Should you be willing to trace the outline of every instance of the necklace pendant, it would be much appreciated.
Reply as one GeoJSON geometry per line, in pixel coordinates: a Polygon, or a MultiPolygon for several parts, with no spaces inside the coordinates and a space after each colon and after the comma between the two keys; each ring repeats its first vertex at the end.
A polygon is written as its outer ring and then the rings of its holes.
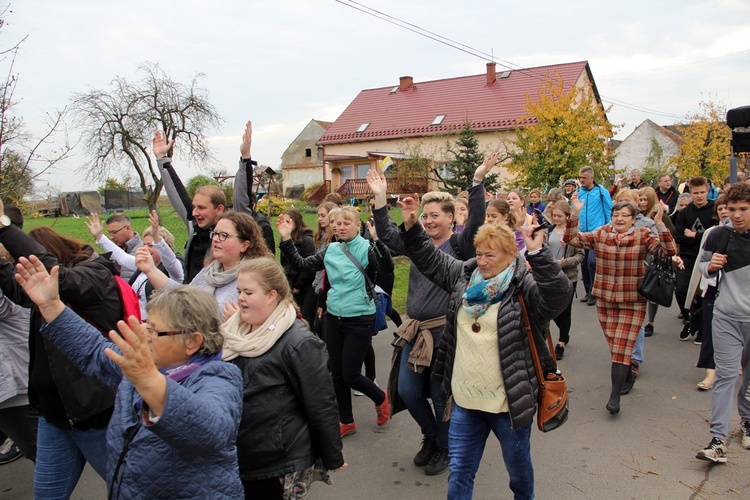
{"type": "Polygon", "coordinates": [[[476,322],[472,323],[471,328],[474,333],[478,333],[480,330],[480,325],[479,323],[475,321],[476,322]]]}

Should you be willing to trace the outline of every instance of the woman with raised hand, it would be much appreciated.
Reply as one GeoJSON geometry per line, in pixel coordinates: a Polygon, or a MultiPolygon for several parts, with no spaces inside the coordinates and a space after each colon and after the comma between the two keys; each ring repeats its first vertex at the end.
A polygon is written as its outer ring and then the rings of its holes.
{"type": "Polygon", "coordinates": [[[504,225],[486,224],[479,229],[474,240],[477,258],[464,262],[442,252],[432,244],[417,220],[418,201],[408,197],[401,204],[405,231],[401,234],[406,252],[423,275],[450,294],[445,325],[432,377],[440,382],[450,419],[449,437],[450,473],[448,480],[448,498],[472,498],[475,475],[481,461],[488,434],[492,431],[500,442],[505,466],[510,478],[510,487],[516,499],[534,498],[534,476],[530,450],[531,424],[536,411],[538,383],[525,328],[520,295],[525,302],[535,343],[546,376],[556,374],[556,366],[545,343],[544,328],[549,321],[560,313],[572,295],[572,286],[544,243],[544,234],[533,226],[522,228],[530,271],[520,258],[512,230],[504,225]]]}
{"type": "Polygon", "coordinates": [[[237,464],[236,438],[242,411],[242,377],[236,367],[221,361],[222,337],[219,330],[219,321],[213,297],[204,291],[185,286],[161,293],[148,304],[149,320],[142,326],[135,317],[117,323],[119,334],[110,330],[109,337],[113,343],[107,342],[99,331],[85,321],[62,302],[58,290],[59,267],[55,266],[49,274],[36,256],[19,259],[17,279],[29,297],[37,306],[47,324],[41,334],[83,372],[117,391],[115,410],[107,430],[107,478],[109,498],[220,498],[235,499],[243,495],[237,464]]]}
{"type": "Polygon", "coordinates": [[[224,359],[240,368],[244,379],[243,415],[238,438],[239,467],[246,498],[275,499],[303,497],[313,480],[328,480],[328,472],[345,468],[338,423],[339,419],[333,386],[328,368],[328,354],[324,343],[312,333],[298,317],[288,282],[274,258],[249,259],[240,265],[237,284],[239,310],[221,327],[225,337],[224,359]]]}
{"type": "Polygon", "coordinates": [[[325,340],[329,354],[340,419],[340,433],[342,437],[357,432],[352,410],[351,389],[361,391],[375,403],[378,426],[385,425],[391,417],[387,394],[360,372],[372,338],[376,308],[364,274],[366,271],[370,283],[375,283],[380,264],[374,250],[360,234],[361,221],[359,213],[352,207],[343,207],[337,211],[335,228],[338,241],[332,242],[323,250],[310,257],[302,258],[298,253],[291,239],[292,228],[285,218],[277,218],[277,228],[281,238],[280,250],[295,269],[313,271],[326,270],[327,294],[325,320],[325,340]]]}
{"type": "Polygon", "coordinates": [[[658,236],[645,227],[635,228],[637,212],[635,204],[629,200],[613,204],[611,222],[594,231],[581,233],[578,228],[578,216],[584,205],[575,193],[571,199],[572,213],[568,220],[563,241],[572,246],[595,251],[597,260],[597,270],[591,293],[595,298],[600,323],[611,353],[611,393],[605,408],[612,414],[620,413],[620,396],[624,388],[631,387],[636,378],[631,367],[631,357],[646,311],[646,299],[636,291],[645,273],[644,261],[648,254],[655,254],[660,247],[666,256],[676,255],[677,248],[673,237],[662,221],[663,211],[660,203],[654,220],[658,236]]]}
{"type": "MultiPolygon", "coordinates": [[[[257,223],[247,214],[230,211],[221,213],[214,228],[209,234],[211,241],[211,256],[208,262],[189,284],[193,286],[198,286],[212,294],[218,304],[218,309],[226,318],[236,311],[232,306],[237,297],[236,281],[239,264],[245,259],[272,255],[266,246],[257,223]]],[[[159,269],[158,269],[148,248],[140,248],[136,254],[136,262],[139,270],[146,275],[156,291],[179,286],[159,269]]]]}

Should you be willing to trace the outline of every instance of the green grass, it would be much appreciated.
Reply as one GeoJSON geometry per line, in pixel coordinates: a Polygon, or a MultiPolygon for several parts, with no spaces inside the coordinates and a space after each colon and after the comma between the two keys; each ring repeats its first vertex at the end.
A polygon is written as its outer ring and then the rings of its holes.
{"type": "MultiPolygon", "coordinates": [[[[24,222],[24,230],[28,232],[37,227],[46,226],[50,227],[61,234],[82,240],[97,248],[94,241],[85,223],[85,218],[58,217],[60,218],[26,218],[24,222]]],[[[408,278],[409,260],[403,256],[395,259],[395,281],[392,299],[394,308],[403,314],[406,308],[406,299],[408,288],[408,278]]],[[[179,252],[183,250],[187,239],[187,231],[184,224],[172,207],[163,207],[159,209],[163,224],[175,237],[175,248],[179,252]]],[[[148,210],[134,210],[125,212],[130,217],[134,230],[140,233],[149,226],[148,210]]],[[[314,230],[317,228],[317,214],[302,214],[306,224],[314,230]]],[[[277,217],[273,216],[270,220],[277,244],[280,240],[275,224],[277,217]]],[[[396,222],[400,224],[401,220],[400,210],[391,210],[391,215],[396,222]]],[[[279,254],[277,249],[277,259],[279,254]]]]}

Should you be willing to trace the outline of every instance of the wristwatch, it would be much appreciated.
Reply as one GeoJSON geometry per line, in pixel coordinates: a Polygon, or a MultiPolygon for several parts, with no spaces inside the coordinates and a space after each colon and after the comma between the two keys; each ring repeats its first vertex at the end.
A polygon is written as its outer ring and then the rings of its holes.
{"type": "Polygon", "coordinates": [[[0,216],[0,226],[4,227],[8,227],[11,225],[11,221],[9,217],[8,216],[4,214],[5,215],[0,216]]]}

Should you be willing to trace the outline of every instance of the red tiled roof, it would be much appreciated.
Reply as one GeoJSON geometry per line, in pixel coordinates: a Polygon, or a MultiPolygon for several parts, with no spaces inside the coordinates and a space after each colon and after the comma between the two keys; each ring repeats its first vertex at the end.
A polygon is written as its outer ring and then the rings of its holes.
{"type": "MultiPolygon", "coordinates": [[[[506,79],[501,79],[502,70],[498,70],[495,83],[488,86],[486,73],[477,75],[414,83],[408,90],[392,92],[399,85],[362,90],[319,140],[320,145],[431,135],[454,132],[462,127],[468,118],[475,131],[497,131],[511,129],[533,123],[534,119],[522,121],[527,94],[535,99],[547,75],[562,78],[565,91],[569,90],[585,70],[593,83],[593,77],[586,61],[515,70],[506,79]],[[430,126],[437,115],[446,115],[441,125],[430,126]],[[371,122],[362,133],[356,133],[357,129],[366,122],[371,122]]],[[[597,101],[599,97],[594,85],[597,101]]]]}

